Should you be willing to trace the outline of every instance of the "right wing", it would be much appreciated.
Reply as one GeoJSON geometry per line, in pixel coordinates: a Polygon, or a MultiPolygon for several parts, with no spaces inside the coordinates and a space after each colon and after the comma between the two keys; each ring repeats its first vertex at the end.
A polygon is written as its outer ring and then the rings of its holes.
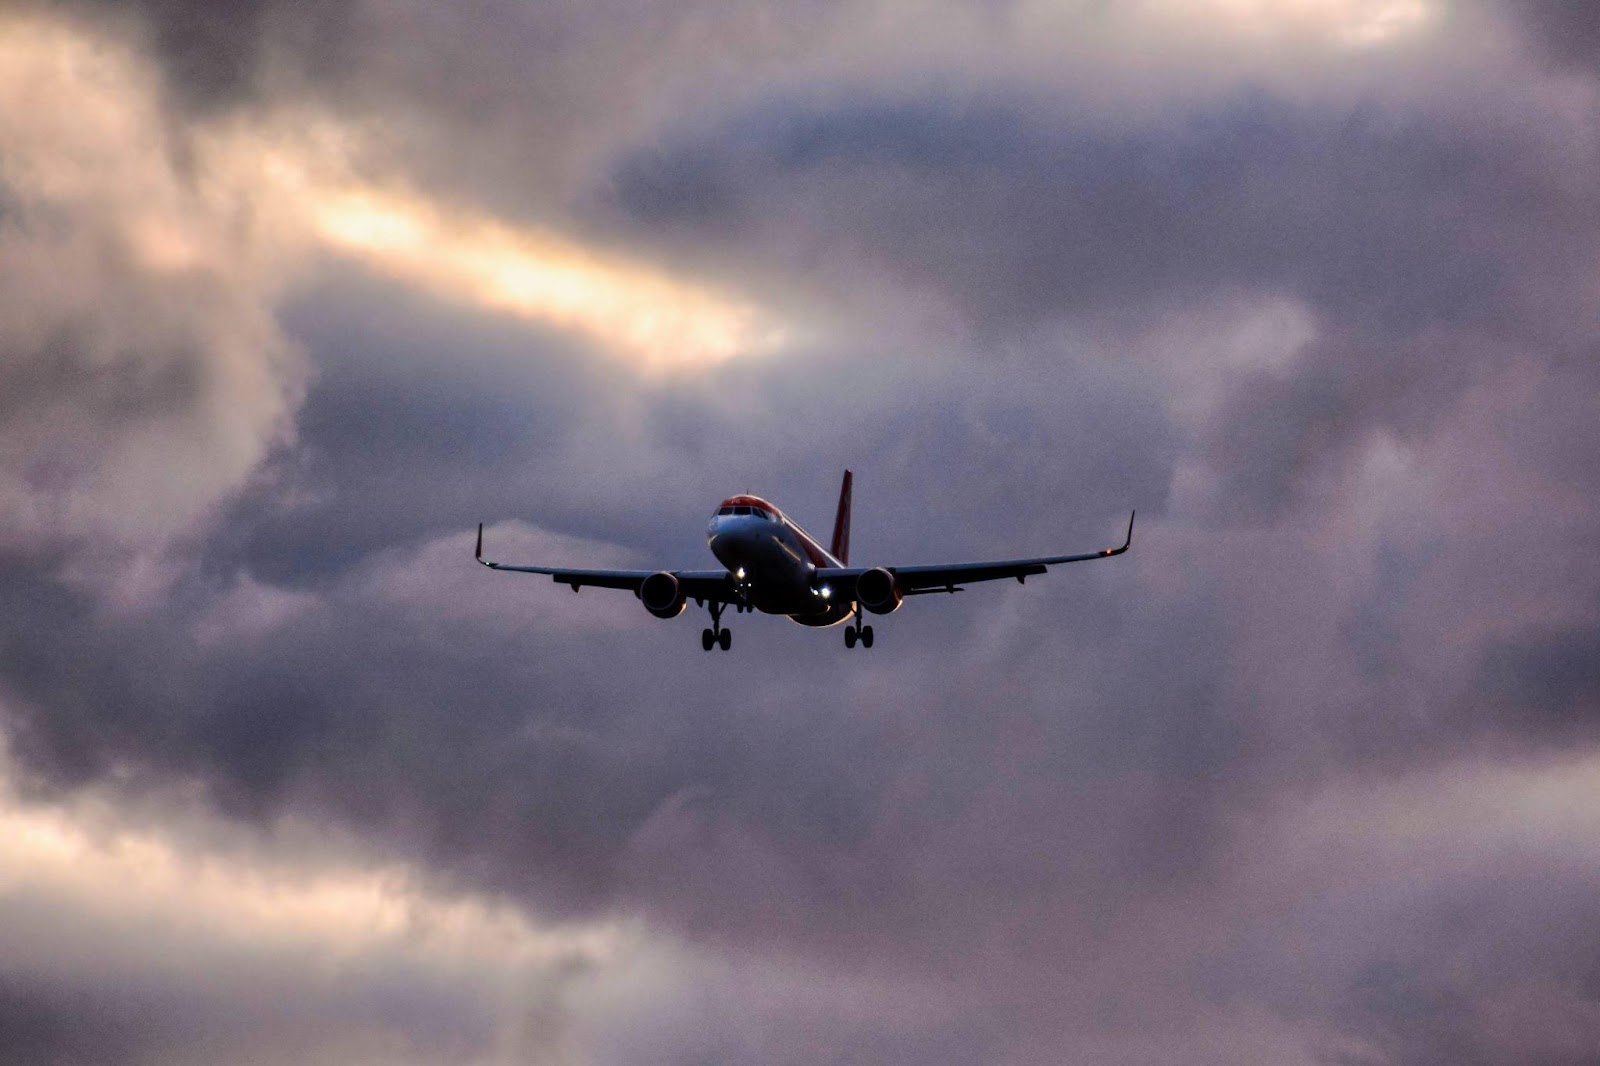
{"type": "MultiPolygon", "coordinates": [[[[889,566],[883,567],[894,575],[896,588],[904,595],[960,591],[961,584],[1010,578],[1024,581],[1026,577],[1046,573],[1049,567],[1060,564],[1113,557],[1128,551],[1131,546],[1134,517],[1131,513],[1126,538],[1121,546],[1087,553],[1020,559],[933,565],[889,566]]],[[[815,579],[848,596],[854,596],[855,582],[870,568],[819,568],[815,571],[815,579]]]]}
{"type": "MultiPolygon", "coordinates": [[[[483,556],[483,527],[479,524],[475,558],[483,566],[496,570],[548,575],[557,583],[568,585],[575,592],[586,586],[629,590],[638,595],[643,581],[659,571],[643,570],[611,570],[564,568],[504,564],[486,560],[483,556]]],[[[733,578],[726,570],[710,571],[669,571],[677,579],[686,598],[701,601],[731,602],[737,599],[733,578]]]]}

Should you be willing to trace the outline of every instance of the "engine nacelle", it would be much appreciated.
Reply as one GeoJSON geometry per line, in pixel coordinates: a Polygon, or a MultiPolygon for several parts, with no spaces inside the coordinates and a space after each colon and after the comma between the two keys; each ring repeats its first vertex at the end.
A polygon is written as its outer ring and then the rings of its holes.
{"type": "Polygon", "coordinates": [[[857,598],[863,608],[873,613],[882,615],[891,613],[900,607],[902,600],[902,594],[898,588],[893,574],[885,568],[875,568],[865,572],[858,578],[856,589],[857,598]]]}
{"type": "Polygon", "coordinates": [[[664,619],[673,618],[682,613],[686,605],[685,597],[675,576],[669,572],[658,572],[647,577],[642,583],[640,589],[640,598],[648,611],[656,617],[664,619]]]}

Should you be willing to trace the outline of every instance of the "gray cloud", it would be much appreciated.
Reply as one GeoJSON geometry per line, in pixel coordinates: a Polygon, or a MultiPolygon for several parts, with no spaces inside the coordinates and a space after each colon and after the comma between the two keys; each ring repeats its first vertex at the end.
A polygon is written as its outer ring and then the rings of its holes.
{"type": "Polygon", "coordinates": [[[1575,725],[1580,736],[1587,736],[1600,709],[1600,656],[1600,634],[1593,627],[1524,636],[1489,649],[1484,657],[1482,685],[1485,691],[1509,702],[1519,713],[1534,719],[1527,726],[1539,722],[1568,731],[1575,725]]]}
{"type": "Polygon", "coordinates": [[[1590,7],[1542,0],[1503,0],[1498,6],[1524,31],[1545,57],[1564,67],[1593,71],[1600,60],[1600,21],[1590,7]]]}

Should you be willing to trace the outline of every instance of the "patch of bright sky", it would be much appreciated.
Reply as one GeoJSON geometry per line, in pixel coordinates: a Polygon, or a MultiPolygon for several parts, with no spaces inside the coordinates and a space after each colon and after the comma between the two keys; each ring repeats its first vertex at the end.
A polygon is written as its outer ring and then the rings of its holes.
{"type": "Polygon", "coordinates": [[[1422,30],[1434,16],[1434,4],[1428,0],[1152,0],[1151,7],[1162,14],[1202,18],[1218,29],[1267,36],[1284,33],[1317,35],[1355,47],[1382,45],[1422,30]]]}

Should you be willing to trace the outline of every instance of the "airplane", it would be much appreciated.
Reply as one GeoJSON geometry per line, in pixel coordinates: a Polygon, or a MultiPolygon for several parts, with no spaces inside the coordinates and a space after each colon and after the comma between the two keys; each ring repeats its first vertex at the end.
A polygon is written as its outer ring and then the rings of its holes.
{"type": "Polygon", "coordinates": [[[710,519],[706,532],[709,548],[724,568],[704,571],[596,570],[501,564],[483,557],[483,524],[479,525],[475,559],[489,569],[547,575],[576,592],[585,586],[630,590],[653,616],[670,620],[683,612],[689,599],[709,610],[712,625],[702,631],[702,650],[731,649],[731,631],[721,624],[724,608],[783,615],[804,626],[827,627],[850,621],[843,634],[847,648],[874,646],[873,626],[864,623],[865,612],[884,616],[898,609],[906,596],[964,591],[963,584],[1013,577],[1020,583],[1053,565],[1113,557],[1131,548],[1133,513],[1123,545],[1089,553],[1009,560],[933,565],[850,567],[849,559],[853,472],[845,470],[830,545],[827,549],[773,504],[758,496],[739,494],[724,499],[710,519]]]}

